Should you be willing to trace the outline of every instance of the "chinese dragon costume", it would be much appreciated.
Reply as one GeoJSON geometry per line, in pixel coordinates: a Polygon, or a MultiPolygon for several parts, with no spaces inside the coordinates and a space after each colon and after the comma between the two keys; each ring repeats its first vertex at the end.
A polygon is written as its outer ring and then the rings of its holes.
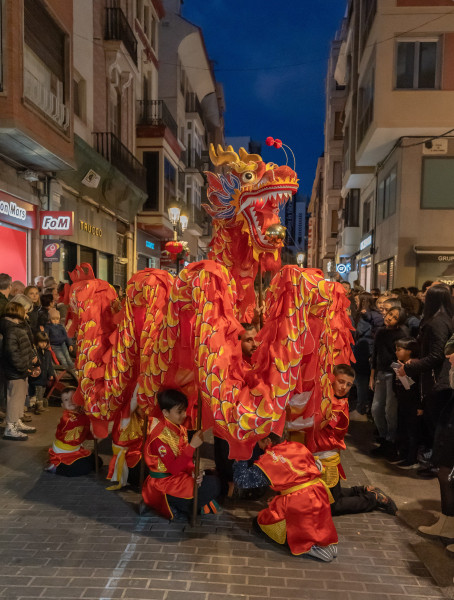
{"type": "Polygon", "coordinates": [[[298,189],[297,174],[289,167],[264,162],[259,155],[211,146],[210,160],[225,173],[208,173],[208,204],[204,207],[213,219],[214,234],[208,260],[191,263],[175,277],[163,270],[146,269],[135,274],[127,284],[125,304],[118,313],[115,308],[115,291],[108,283],[94,278],[91,270],[82,264],[71,275],[70,303],[77,339],[76,367],[80,376],[75,402],[83,405],[97,437],[106,437],[108,424],[121,412],[117,422],[129,424],[128,409],[132,396],[150,420],[156,416],[156,393],[165,386],[179,387],[189,398],[188,415],[194,424],[198,405],[202,410],[204,427],[214,426],[214,434],[229,441],[231,458],[248,458],[256,441],[271,432],[281,433],[286,419],[290,430],[307,440],[330,420],[333,394],[330,379],[334,363],[350,362],[352,339],[346,309],[349,304],[341,284],[325,281],[322,271],[289,265],[280,268],[283,229],[279,222],[279,210],[298,189]],[[265,297],[266,322],[257,337],[260,344],[253,358],[252,368],[244,369],[238,337],[242,321],[250,321],[256,304],[254,282],[259,269],[275,273],[265,297]]]}

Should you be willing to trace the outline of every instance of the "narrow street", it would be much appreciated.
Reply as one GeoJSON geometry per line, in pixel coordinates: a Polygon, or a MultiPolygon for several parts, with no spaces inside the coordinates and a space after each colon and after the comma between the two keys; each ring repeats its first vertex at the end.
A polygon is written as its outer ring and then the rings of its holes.
{"type": "MultiPolygon", "coordinates": [[[[61,410],[55,407],[33,420],[39,431],[25,443],[0,441],[1,465],[0,598],[14,599],[51,598],[67,599],[94,598],[98,599],[219,600],[238,598],[252,600],[256,598],[316,600],[397,600],[405,598],[430,600],[446,596],[453,597],[454,561],[447,554],[442,543],[417,536],[414,527],[431,519],[429,511],[438,509],[438,487],[436,481],[422,481],[380,461],[372,461],[362,450],[372,434],[369,424],[353,423],[348,449],[343,460],[350,485],[373,483],[392,495],[401,509],[398,519],[380,512],[336,518],[339,535],[339,557],[329,564],[291,555],[259,538],[250,529],[251,518],[260,507],[259,503],[228,505],[220,516],[204,517],[196,529],[180,523],[171,524],[151,514],[138,515],[138,495],[130,491],[114,492],[105,490],[106,481],[95,477],[67,479],[43,472],[42,467],[61,410]]],[[[103,443],[101,451],[108,451],[108,444],[103,443]]]]}

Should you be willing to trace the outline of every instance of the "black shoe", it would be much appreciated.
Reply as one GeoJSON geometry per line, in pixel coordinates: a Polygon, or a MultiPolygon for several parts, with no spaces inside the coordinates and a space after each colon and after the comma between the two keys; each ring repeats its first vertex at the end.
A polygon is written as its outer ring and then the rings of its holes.
{"type": "Polygon", "coordinates": [[[437,477],[438,472],[438,468],[434,467],[430,465],[431,466],[424,467],[417,469],[416,473],[418,477],[425,479],[433,479],[437,477]]]}
{"type": "Polygon", "coordinates": [[[366,491],[374,495],[377,502],[377,506],[382,509],[387,513],[393,515],[397,513],[398,508],[394,501],[388,496],[379,488],[370,485],[365,487],[366,491]]]}
{"type": "Polygon", "coordinates": [[[370,451],[370,456],[378,458],[381,457],[386,457],[388,452],[388,446],[384,443],[382,443],[382,444],[374,448],[370,451]]]}

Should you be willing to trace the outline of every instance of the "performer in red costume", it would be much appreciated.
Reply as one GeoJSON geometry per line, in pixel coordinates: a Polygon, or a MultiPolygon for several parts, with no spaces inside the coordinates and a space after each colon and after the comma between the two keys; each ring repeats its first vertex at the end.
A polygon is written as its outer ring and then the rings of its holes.
{"type": "MultiPolygon", "coordinates": [[[[166,518],[170,519],[185,520],[189,518],[192,512],[194,481],[194,469],[193,458],[194,450],[203,444],[203,431],[195,432],[189,444],[187,430],[183,426],[189,399],[181,392],[174,389],[168,389],[159,393],[157,399],[162,412],[162,418],[153,418],[149,424],[147,440],[144,448],[145,461],[149,469],[149,475],[145,481],[142,492],[144,503],[166,518]]],[[[216,498],[219,494],[219,479],[213,475],[199,475],[198,507],[205,513],[217,512],[216,498]]]]}
{"type": "Polygon", "coordinates": [[[73,397],[76,388],[66,388],[61,395],[64,411],[57,428],[53,445],[49,450],[49,464],[44,470],[68,477],[83,476],[95,469],[95,458],[90,450],[83,448],[82,444],[87,439],[93,439],[90,432],[90,420],[81,407],[77,406],[73,403],[73,397]]]}
{"type": "Polygon", "coordinates": [[[234,482],[238,488],[250,488],[268,485],[278,493],[271,501],[268,507],[258,514],[256,524],[261,531],[274,541],[280,544],[287,543],[293,555],[305,554],[329,563],[337,554],[338,536],[331,517],[329,497],[326,486],[322,480],[320,470],[311,454],[304,445],[297,442],[288,442],[273,433],[258,443],[265,452],[251,467],[246,461],[237,462],[234,467],[234,482]]]}
{"type": "Polygon", "coordinates": [[[346,479],[340,460],[340,452],[346,448],[344,438],[349,428],[349,418],[348,395],[355,379],[355,370],[349,365],[341,364],[334,367],[333,371],[334,377],[333,386],[334,396],[331,409],[331,419],[324,427],[315,431],[313,441],[308,440],[308,447],[313,453],[315,458],[320,460],[324,468],[323,479],[330,490],[333,498],[331,509],[333,515],[353,514],[381,509],[390,514],[395,515],[397,511],[397,507],[393,500],[381,490],[373,486],[354,486],[350,488],[341,487],[340,479],[346,479]]]}

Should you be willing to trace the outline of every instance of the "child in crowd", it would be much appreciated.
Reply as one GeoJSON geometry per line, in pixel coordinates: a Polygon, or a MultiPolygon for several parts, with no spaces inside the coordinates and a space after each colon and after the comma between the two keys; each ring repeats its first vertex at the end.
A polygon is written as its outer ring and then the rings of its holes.
{"type": "Polygon", "coordinates": [[[409,334],[403,326],[406,318],[405,312],[402,308],[393,307],[384,316],[384,327],[378,329],[375,337],[372,358],[370,384],[370,388],[374,390],[374,394],[371,412],[380,437],[380,445],[371,451],[371,456],[384,456],[392,461],[398,458],[395,444],[397,433],[397,400],[393,390],[393,383],[394,375],[391,364],[396,361],[395,342],[409,334]]]}
{"type": "Polygon", "coordinates": [[[38,311],[37,322],[37,326],[39,330],[44,331],[45,326],[50,322],[49,310],[55,308],[55,302],[52,294],[42,294],[40,299],[41,305],[38,311]]]}
{"type": "MultiPolygon", "coordinates": [[[[148,429],[148,435],[144,450],[144,457],[149,470],[149,475],[143,485],[142,493],[145,505],[152,508],[161,515],[171,520],[187,520],[192,513],[194,482],[194,467],[193,458],[194,450],[203,444],[203,431],[196,431],[188,444],[187,429],[183,426],[188,405],[188,399],[183,393],[175,389],[167,389],[158,393],[157,399],[163,415],[150,421],[148,429]]],[[[213,475],[199,475],[196,481],[199,485],[198,494],[198,509],[204,513],[217,512],[218,508],[216,500],[220,492],[219,479],[213,475]]],[[[141,512],[145,509],[142,504],[141,512]]]]}
{"type": "Polygon", "coordinates": [[[49,339],[46,333],[42,332],[38,332],[35,337],[35,343],[41,373],[35,377],[30,376],[28,379],[30,402],[30,407],[34,409],[35,414],[39,414],[48,408],[48,401],[44,396],[45,391],[49,381],[53,380],[55,376],[52,357],[49,347],[49,339]]]}
{"type": "Polygon", "coordinates": [[[234,464],[234,484],[240,488],[255,488],[267,485],[277,493],[266,508],[261,511],[254,522],[255,526],[272,540],[280,544],[287,544],[293,555],[305,554],[326,562],[332,561],[337,555],[337,534],[331,515],[329,498],[326,485],[321,479],[321,466],[317,465],[309,450],[302,443],[285,441],[274,433],[270,433],[267,437],[257,442],[264,453],[251,467],[247,461],[240,461],[234,464]]]}
{"type": "MultiPolygon", "coordinates": [[[[53,445],[49,450],[49,463],[45,470],[49,472],[68,477],[73,477],[86,475],[95,469],[95,456],[90,450],[83,448],[82,444],[87,439],[93,439],[90,432],[90,420],[81,407],[74,404],[72,399],[76,388],[67,388],[61,393],[62,405],[64,411],[57,428],[53,445]]],[[[103,462],[98,459],[101,467],[103,462]]]]}
{"type": "Polygon", "coordinates": [[[73,349],[65,327],[60,322],[60,313],[55,309],[50,309],[49,312],[50,323],[46,324],[45,331],[48,335],[51,346],[60,364],[66,368],[73,376],[77,381],[77,376],[75,372],[73,363],[69,353],[73,349]]]}
{"type": "MultiPolygon", "coordinates": [[[[398,428],[397,435],[398,451],[401,461],[397,463],[398,467],[404,469],[414,469],[419,467],[417,456],[419,439],[418,434],[420,417],[423,415],[419,381],[418,379],[409,381],[407,377],[403,380],[396,375],[393,386],[398,402],[398,428]]],[[[396,355],[398,362],[402,365],[406,363],[411,359],[418,358],[419,354],[418,344],[415,338],[410,337],[406,337],[396,341],[396,355]]]]}
{"type": "Polygon", "coordinates": [[[340,477],[345,480],[345,475],[340,462],[340,451],[346,449],[344,438],[348,430],[349,422],[348,396],[355,380],[355,370],[349,365],[341,364],[334,367],[333,373],[334,377],[333,384],[334,397],[332,404],[332,416],[330,421],[321,429],[315,432],[314,447],[310,447],[316,459],[320,460],[324,468],[323,479],[329,488],[333,498],[331,506],[331,511],[334,516],[367,512],[374,510],[383,510],[389,514],[396,515],[397,507],[391,498],[385,495],[383,491],[373,486],[354,486],[350,488],[341,487],[340,477]]]}

